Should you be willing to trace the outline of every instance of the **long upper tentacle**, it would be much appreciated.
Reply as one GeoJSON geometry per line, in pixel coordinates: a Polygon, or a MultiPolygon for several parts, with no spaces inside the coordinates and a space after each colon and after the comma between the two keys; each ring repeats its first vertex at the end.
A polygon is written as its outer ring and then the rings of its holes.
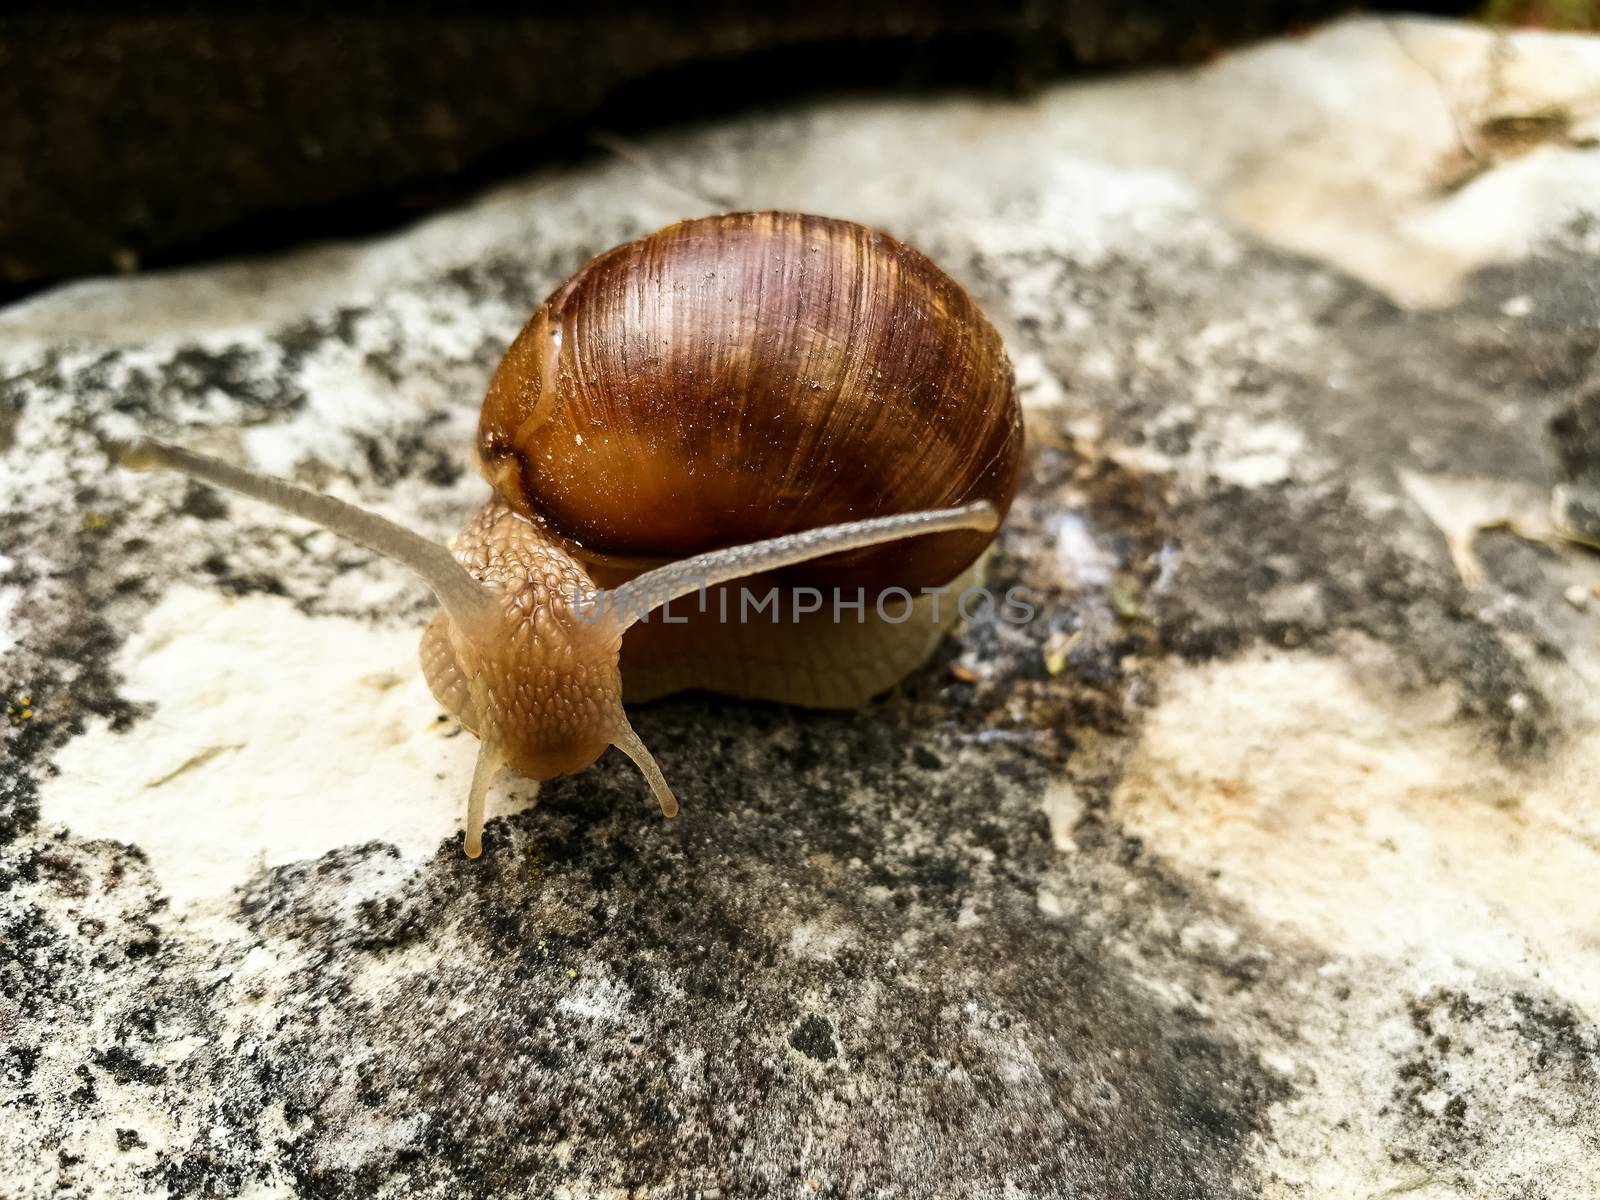
{"type": "Polygon", "coordinates": [[[489,592],[460,565],[447,548],[378,515],[332,497],[305,489],[278,478],[259,474],[215,458],[155,440],[142,440],[121,451],[121,465],[138,470],[165,468],[258,499],[358,543],[415,571],[434,591],[443,606],[469,637],[490,633],[500,618],[498,607],[489,592]]]}
{"type": "Polygon", "coordinates": [[[701,554],[643,573],[608,593],[602,601],[607,617],[624,629],[673,599],[736,579],[778,569],[828,555],[918,535],[964,529],[991,531],[999,526],[999,514],[986,500],[958,507],[901,514],[838,524],[701,554]]]}

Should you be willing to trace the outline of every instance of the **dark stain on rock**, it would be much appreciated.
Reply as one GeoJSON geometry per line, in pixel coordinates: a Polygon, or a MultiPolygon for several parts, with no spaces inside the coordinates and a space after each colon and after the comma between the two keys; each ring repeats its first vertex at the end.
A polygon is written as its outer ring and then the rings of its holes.
{"type": "Polygon", "coordinates": [[[268,572],[236,570],[225,554],[220,552],[207,556],[199,565],[203,571],[214,578],[217,588],[228,595],[237,596],[260,594],[287,596],[288,590],[280,579],[268,572]]]}
{"type": "Polygon", "coordinates": [[[363,434],[357,435],[372,479],[383,487],[394,487],[402,478],[419,477],[438,487],[451,487],[465,472],[456,455],[438,445],[437,439],[427,436],[427,427],[440,424],[444,417],[442,413],[421,428],[398,435],[389,434],[379,437],[363,434]]]}
{"type": "Polygon", "coordinates": [[[191,481],[186,486],[184,496],[176,511],[203,520],[212,521],[226,518],[229,511],[224,494],[217,489],[191,481]]]}
{"type": "Polygon", "coordinates": [[[314,860],[276,867],[256,877],[240,892],[239,915],[253,932],[276,941],[299,943],[328,958],[400,948],[427,935],[426,899],[418,882],[398,893],[388,892],[380,897],[364,899],[351,896],[359,878],[390,869],[400,856],[391,844],[373,842],[337,849],[314,860]]]}
{"type": "Polygon", "coordinates": [[[55,582],[62,587],[64,620],[42,620],[37,622],[46,632],[38,642],[23,641],[28,673],[23,678],[1,682],[8,705],[27,695],[34,715],[13,723],[0,764],[0,847],[35,825],[38,815],[38,782],[49,771],[49,756],[70,738],[84,732],[91,717],[104,718],[115,732],[127,729],[146,713],[148,707],[128,700],[121,693],[122,678],[111,664],[124,636],[90,600],[98,591],[92,573],[81,561],[55,582]]]}
{"type": "MultiPolygon", "coordinates": [[[[235,344],[216,349],[192,344],[177,349],[162,367],[151,373],[133,371],[135,389],[162,397],[202,397],[214,390],[240,403],[254,420],[289,414],[302,408],[307,400],[292,371],[276,368],[256,350],[235,344]]],[[[287,353],[292,348],[286,340],[279,343],[287,353]]]]}
{"type": "Polygon", "coordinates": [[[827,1019],[815,1014],[807,1015],[789,1034],[787,1041],[795,1050],[818,1062],[829,1062],[838,1056],[838,1048],[835,1042],[833,1027],[827,1019]]]}
{"type": "Polygon", "coordinates": [[[19,1090],[26,1088],[32,1077],[42,1051],[40,1046],[9,1045],[5,1051],[5,1071],[4,1078],[8,1087],[19,1090]]]}
{"type": "Polygon", "coordinates": [[[124,1047],[114,1046],[95,1054],[95,1064],[105,1070],[116,1080],[123,1083],[132,1082],[148,1085],[159,1084],[166,1079],[167,1072],[162,1066],[142,1061],[124,1047]]]}
{"type": "Polygon", "coordinates": [[[1528,1131],[1547,1123],[1570,1124],[1569,1112],[1590,1112],[1600,1084],[1600,1032],[1560,999],[1522,989],[1475,992],[1443,987],[1410,1001],[1408,1012],[1417,1040],[1413,1048],[1396,1056],[1390,1117],[1395,1127],[1392,1149],[1395,1160],[1419,1165],[1464,1188],[1472,1184],[1472,1167],[1484,1155],[1485,1139],[1519,1136],[1531,1141],[1536,1135],[1528,1131]],[[1510,1062],[1513,1075],[1539,1079],[1539,1085],[1508,1097],[1500,1090],[1510,1062]]]}
{"type": "Polygon", "coordinates": [[[1600,1087],[1600,1035],[1592,1023],[1584,1020],[1572,1007],[1549,996],[1519,991],[1512,994],[1517,1031],[1533,1049],[1536,1065],[1542,1069],[1560,1067],[1577,1079],[1600,1087]]]}
{"type": "Polygon", "coordinates": [[[1556,450],[1559,465],[1567,480],[1600,487],[1600,371],[1596,371],[1596,378],[1568,403],[1559,409],[1549,422],[1549,431],[1556,450]]]}

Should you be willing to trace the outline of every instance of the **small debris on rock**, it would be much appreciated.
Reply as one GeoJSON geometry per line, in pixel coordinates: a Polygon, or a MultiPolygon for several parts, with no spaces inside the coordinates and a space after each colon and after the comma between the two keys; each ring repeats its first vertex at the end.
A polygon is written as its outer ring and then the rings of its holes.
{"type": "Polygon", "coordinates": [[[1065,631],[1058,631],[1050,635],[1043,648],[1043,655],[1046,669],[1052,676],[1060,674],[1066,667],[1070,654],[1083,638],[1082,628],[1069,632],[1065,631]]]}

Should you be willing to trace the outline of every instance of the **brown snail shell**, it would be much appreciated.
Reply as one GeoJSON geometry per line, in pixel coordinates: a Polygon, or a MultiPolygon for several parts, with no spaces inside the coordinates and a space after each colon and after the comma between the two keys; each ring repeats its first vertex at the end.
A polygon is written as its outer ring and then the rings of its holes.
{"type": "MultiPolygon", "coordinates": [[[[987,500],[1004,516],[1016,489],[1023,438],[1011,367],[1000,337],[965,291],[924,255],[884,234],[840,219],[759,211],[684,221],[601,254],[559,287],[522,329],[490,381],[479,424],[478,451],[486,473],[505,502],[567,540],[580,560],[647,564],[839,522],[987,500]]],[[[982,553],[991,535],[962,531],[923,536],[824,559],[785,572],[785,580],[823,586],[918,589],[948,584],[982,553]]]]}

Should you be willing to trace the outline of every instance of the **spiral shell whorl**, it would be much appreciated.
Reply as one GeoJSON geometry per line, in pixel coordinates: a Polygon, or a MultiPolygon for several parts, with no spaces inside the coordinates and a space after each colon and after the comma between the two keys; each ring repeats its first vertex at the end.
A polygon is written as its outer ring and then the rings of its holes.
{"type": "MultiPolygon", "coordinates": [[[[1000,337],[967,294],[924,256],[884,234],[848,222],[788,213],[745,213],[688,220],[598,256],[556,291],[519,334],[490,383],[479,428],[479,451],[486,472],[505,501],[596,559],[661,561],[841,521],[989,499],[1004,515],[1015,489],[1023,440],[1011,369],[1000,337]]],[[[988,544],[982,533],[927,536],[810,564],[794,573],[809,583],[869,588],[938,586],[957,576],[988,544]]]]}

